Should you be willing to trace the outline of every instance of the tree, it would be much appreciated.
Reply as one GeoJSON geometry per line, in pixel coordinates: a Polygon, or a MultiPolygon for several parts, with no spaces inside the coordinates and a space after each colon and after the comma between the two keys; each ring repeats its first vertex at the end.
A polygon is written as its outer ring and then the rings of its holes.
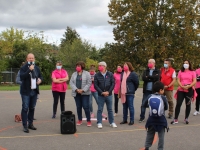
{"type": "MultiPolygon", "coordinates": [[[[163,60],[168,57],[173,57],[178,64],[181,64],[184,59],[189,59],[194,60],[197,53],[199,54],[200,50],[197,44],[200,40],[197,34],[197,30],[199,29],[200,20],[199,15],[199,6],[196,0],[179,0],[175,1],[169,0],[126,0],[125,1],[111,0],[108,6],[109,10],[109,15],[111,19],[109,23],[114,26],[113,32],[115,41],[117,41],[118,45],[123,45],[122,53],[127,53],[132,55],[132,61],[137,63],[140,66],[145,66],[149,58],[154,58],[159,66],[163,65],[163,60]]],[[[123,58],[126,59],[126,54],[123,58]]]]}
{"type": "Polygon", "coordinates": [[[75,29],[74,30],[70,27],[67,26],[66,32],[63,34],[63,38],[61,38],[61,47],[62,47],[66,44],[64,43],[68,43],[72,44],[75,39],[80,39],[80,35],[77,33],[75,29]]]}

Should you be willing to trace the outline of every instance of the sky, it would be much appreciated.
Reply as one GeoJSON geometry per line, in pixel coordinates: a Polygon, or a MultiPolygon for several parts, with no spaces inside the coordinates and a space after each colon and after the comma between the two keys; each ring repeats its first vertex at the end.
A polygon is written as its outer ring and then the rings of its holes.
{"type": "Polygon", "coordinates": [[[12,27],[19,29],[37,32],[43,31],[45,36],[48,40],[48,42],[54,44],[59,45],[67,26],[71,27],[71,28],[76,30],[81,37],[82,38],[99,47],[103,47],[105,42],[109,42],[110,43],[114,42],[113,32],[112,31],[114,27],[107,23],[110,19],[108,15],[108,5],[111,0],[0,0],[0,32],[1,32],[12,27]]]}

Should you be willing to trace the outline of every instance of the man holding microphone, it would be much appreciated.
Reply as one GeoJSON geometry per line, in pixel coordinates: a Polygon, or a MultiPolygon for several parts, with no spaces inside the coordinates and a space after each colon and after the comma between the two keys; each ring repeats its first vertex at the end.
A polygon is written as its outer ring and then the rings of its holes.
{"type": "Polygon", "coordinates": [[[20,72],[20,78],[22,82],[21,86],[21,90],[20,92],[22,99],[22,109],[21,114],[22,120],[23,130],[25,133],[29,133],[29,129],[34,130],[38,129],[34,127],[33,124],[33,119],[35,107],[37,99],[37,95],[39,94],[39,85],[42,81],[42,76],[39,67],[35,65],[35,58],[33,54],[31,53],[30,52],[27,56],[26,60],[27,62],[25,65],[21,67],[20,72]],[[27,119],[28,121],[28,126],[27,123],[27,119]]]}

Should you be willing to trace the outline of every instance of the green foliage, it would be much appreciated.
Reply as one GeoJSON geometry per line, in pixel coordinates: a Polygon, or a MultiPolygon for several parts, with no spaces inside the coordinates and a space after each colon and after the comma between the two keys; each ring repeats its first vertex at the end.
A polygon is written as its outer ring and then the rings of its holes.
{"type": "MultiPolygon", "coordinates": [[[[199,45],[200,37],[197,35],[199,27],[200,22],[199,11],[199,5],[197,5],[197,0],[176,0],[178,1],[167,0],[163,1],[151,0],[140,1],[130,0],[123,1],[111,0],[108,6],[109,10],[109,15],[111,19],[110,24],[114,26],[113,32],[117,45],[111,48],[112,57],[117,57],[118,54],[124,60],[130,60],[134,64],[136,68],[143,67],[145,66],[149,58],[154,58],[156,62],[159,67],[163,64],[163,59],[171,57],[175,59],[175,67],[181,67],[178,65],[183,63],[181,62],[186,59],[193,60],[195,64],[200,62],[200,58],[199,56],[200,52],[199,45]],[[118,46],[121,50],[117,49],[118,46]]],[[[105,61],[110,61],[109,56],[105,61]]]]}
{"type": "Polygon", "coordinates": [[[66,32],[63,34],[63,38],[61,38],[61,47],[65,46],[65,43],[69,43],[72,44],[75,39],[80,39],[80,35],[75,31],[77,30],[74,30],[70,27],[67,26],[66,32]]]}
{"type": "Polygon", "coordinates": [[[86,70],[89,70],[91,65],[95,65],[96,71],[98,68],[97,69],[98,64],[98,61],[92,60],[94,59],[86,58],[86,70]]]}

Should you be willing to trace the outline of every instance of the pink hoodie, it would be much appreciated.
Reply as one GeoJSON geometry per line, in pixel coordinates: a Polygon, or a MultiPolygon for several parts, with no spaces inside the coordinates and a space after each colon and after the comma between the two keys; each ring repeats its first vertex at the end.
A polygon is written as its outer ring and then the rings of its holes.
{"type": "MultiPolygon", "coordinates": [[[[199,69],[195,69],[197,70],[195,71],[197,76],[200,76],[200,68],[197,68],[199,69]]],[[[196,84],[196,88],[195,86],[196,90],[198,88],[200,88],[200,81],[197,81],[196,84]]]]}

